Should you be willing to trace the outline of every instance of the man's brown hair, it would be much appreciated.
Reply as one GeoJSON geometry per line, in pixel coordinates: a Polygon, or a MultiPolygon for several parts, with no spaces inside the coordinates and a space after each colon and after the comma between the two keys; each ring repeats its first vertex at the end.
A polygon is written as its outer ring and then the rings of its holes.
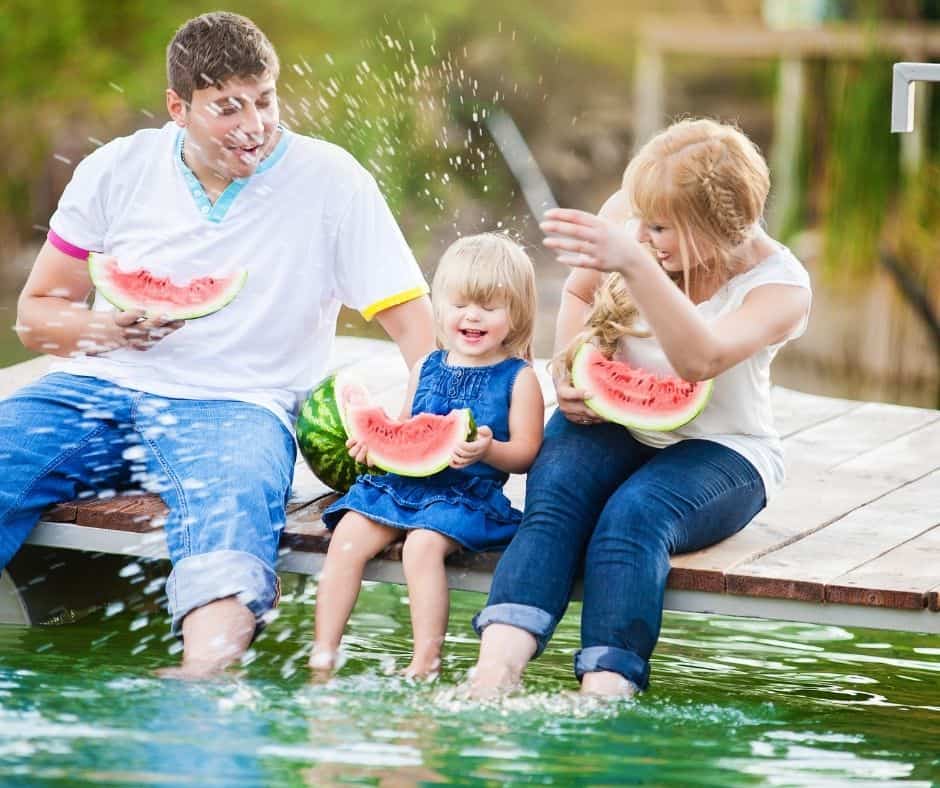
{"type": "Polygon", "coordinates": [[[249,18],[229,12],[210,12],[189,20],[177,30],[167,49],[167,77],[169,87],[188,104],[192,99],[193,92],[213,86],[219,87],[230,78],[245,78],[269,75],[276,79],[279,73],[279,61],[273,46],[261,30],[249,18]]]}

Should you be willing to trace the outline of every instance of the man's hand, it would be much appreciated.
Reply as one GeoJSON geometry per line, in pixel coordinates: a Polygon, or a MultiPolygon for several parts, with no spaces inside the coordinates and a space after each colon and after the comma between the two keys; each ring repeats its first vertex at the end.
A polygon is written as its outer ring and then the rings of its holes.
{"type": "Polygon", "coordinates": [[[170,320],[164,316],[146,317],[142,310],[130,310],[115,313],[113,317],[114,323],[118,330],[117,334],[120,346],[142,351],[148,350],[158,342],[184,325],[185,321],[179,320],[170,320]]]}

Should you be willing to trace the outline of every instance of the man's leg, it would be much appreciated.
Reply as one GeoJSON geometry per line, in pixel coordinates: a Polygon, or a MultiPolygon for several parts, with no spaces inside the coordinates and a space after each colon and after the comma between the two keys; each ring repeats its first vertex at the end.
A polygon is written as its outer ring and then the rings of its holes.
{"type": "Polygon", "coordinates": [[[0,403],[0,569],[8,563],[26,539],[44,510],[53,504],[93,493],[111,492],[127,480],[123,455],[127,447],[119,425],[129,412],[129,397],[126,391],[96,379],[54,373],[26,387],[0,403]]]}
{"type": "Polygon", "coordinates": [[[171,675],[201,676],[218,671],[242,656],[267,613],[277,604],[278,582],[274,571],[295,458],[294,439],[273,414],[263,408],[239,402],[170,400],[145,396],[136,410],[134,424],[146,455],[147,475],[141,480],[145,489],[161,494],[170,510],[166,528],[168,547],[174,567],[166,587],[174,630],[184,638],[182,670],[167,672],[171,675]]]}

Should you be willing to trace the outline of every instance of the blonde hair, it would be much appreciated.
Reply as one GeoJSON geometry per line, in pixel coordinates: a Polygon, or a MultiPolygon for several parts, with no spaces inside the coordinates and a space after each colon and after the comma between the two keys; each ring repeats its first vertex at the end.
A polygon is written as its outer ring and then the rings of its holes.
{"type": "Polygon", "coordinates": [[[497,302],[506,303],[510,327],[503,344],[509,355],[532,361],[532,346],[537,305],[534,267],[526,252],[506,235],[493,233],[484,233],[459,238],[445,250],[438,265],[432,284],[432,300],[436,322],[437,343],[440,348],[447,348],[443,328],[443,313],[450,297],[459,297],[482,304],[497,302]]]}
{"type": "MultiPolygon", "coordinates": [[[[771,183],[766,162],[754,143],[736,127],[707,119],[686,119],[673,124],[650,139],[629,162],[623,177],[623,192],[629,203],[629,213],[647,222],[664,222],[676,228],[683,272],[665,272],[689,294],[700,284],[721,284],[735,273],[738,247],[751,236],[761,218],[771,183]],[[690,266],[690,260],[696,260],[700,265],[690,266]]],[[[610,274],[596,292],[584,330],[552,361],[552,372],[569,371],[577,348],[584,342],[592,342],[608,357],[612,357],[623,335],[650,336],[635,327],[639,313],[620,274],[610,274]]]]}
{"type": "Polygon", "coordinates": [[[638,329],[636,323],[639,313],[622,276],[616,272],[607,276],[602,284],[595,292],[591,310],[586,321],[584,329],[559,353],[550,362],[550,373],[554,376],[570,373],[575,354],[580,346],[585,343],[592,343],[608,358],[613,357],[623,336],[628,335],[640,337],[650,336],[649,332],[638,329]]]}
{"type": "Polygon", "coordinates": [[[762,216],[770,186],[769,167],[755,144],[736,127],[708,119],[686,119],[673,124],[650,139],[630,161],[623,178],[623,191],[629,201],[632,214],[647,222],[662,221],[676,228],[683,264],[682,281],[687,294],[695,282],[707,276],[721,284],[735,273],[737,248],[752,235],[762,216]],[[691,270],[690,259],[702,263],[691,270]]]}

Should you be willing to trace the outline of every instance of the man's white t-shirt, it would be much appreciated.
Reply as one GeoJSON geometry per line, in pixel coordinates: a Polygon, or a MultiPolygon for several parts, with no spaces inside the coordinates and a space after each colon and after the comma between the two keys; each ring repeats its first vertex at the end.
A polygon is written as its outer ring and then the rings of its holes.
{"type": "MultiPolygon", "coordinates": [[[[245,268],[248,278],[236,299],[217,313],[189,322],[145,351],[120,349],[99,355],[78,355],[55,364],[56,370],[103,379],[160,396],[193,399],[229,399],[254,403],[271,410],[290,428],[300,401],[325,372],[341,303],[359,311],[368,319],[383,309],[427,293],[427,283],[371,175],[340,147],[281,129],[279,144],[250,177],[233,181],[213,205],[182,157],[183,131],[170,122],[160,129],[147,129],[106,144],[79,164],[50,221],[52,243],[76,256],[87,250],[115,256],[122,270],[142,268],[180,284],[201,276],[227,275],[245,268]]],[[[92,308],[107,313],[115,309],[98,295],[92,308]]]]}
{"type": "MultiPolygon", "coordinates": [[[[783,448],[772,416],[770,364],[781,347],[804,332],[808,321],[807,315],[785,340],[764,348],[716,377],[708,404],[694,420],[675,431],[661,432],[630,429],[631,435],[646,445],[662,448],[684,439],[704,439],[722,444],[738,452],[753,464],[763,480],[767,499],[771,499],[780,487],[785,477],[783,448]]],[[[732,278],[708,300],[697,305],[697,310],[705,320],[711,322],[740,307],[746,295],[759,286],[773,284],[791,285],[811,290],[810,279],[804,267],[786,247],[780,246],[777,251],[746,272],[732,278]]],[[[630,364],[660,374],[677,375],[655,337],[639,337],[625,336],[622,341],[616,357],[630,364]]]]}

